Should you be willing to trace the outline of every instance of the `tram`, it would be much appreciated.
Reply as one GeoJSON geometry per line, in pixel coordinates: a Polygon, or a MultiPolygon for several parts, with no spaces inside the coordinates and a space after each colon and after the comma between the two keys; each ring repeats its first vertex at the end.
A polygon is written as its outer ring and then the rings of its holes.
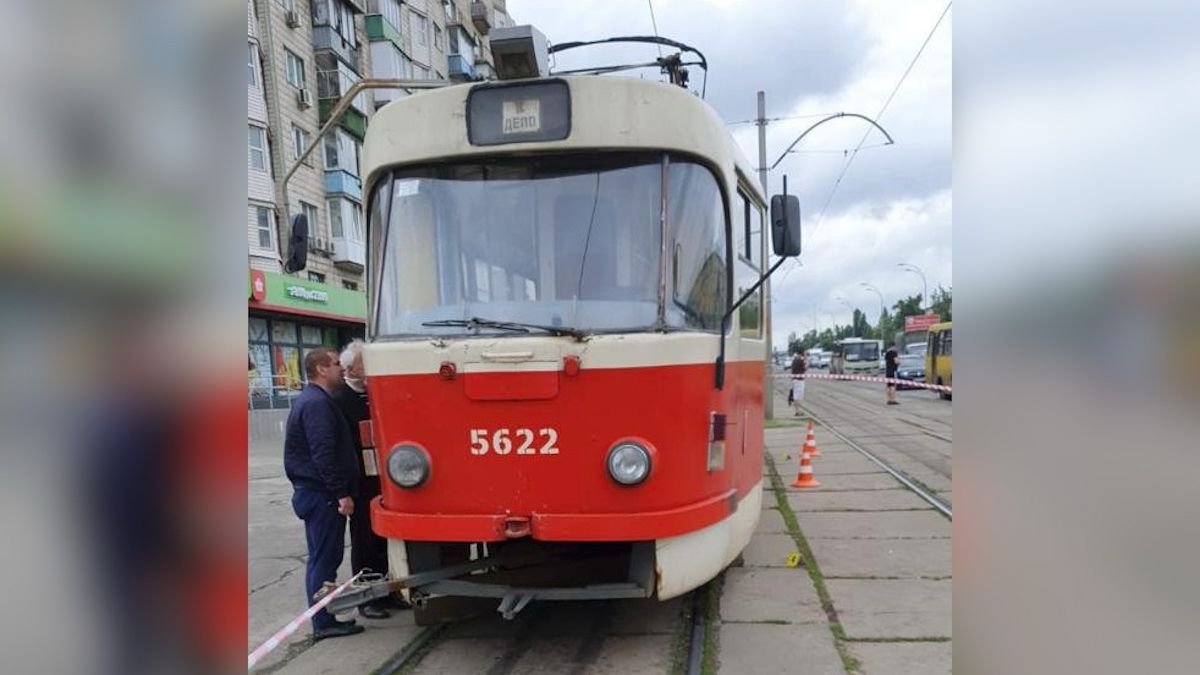
{"type": "Polygon", "coordinates": [[[747,544],[760,516],[763,486],[764,298],[760,283],[788,256],[799,254],[799,213],[795,197],[776,196],[770,215],[751,168],[715,111],[684,87],[624,77],[535,75],[529,78],[450,86],[414,94],[379,109],[368,128],[362,154],[368,207],[369,317],[364,355],[372,415],[369,426],[383,491],[370,505],[372,527],[388,543],[389,576],[402,580],[420,623],[446,619],[468,600],[489,602],[508,619],[532,600],[676,597],[707,582],[733,561],[747,544]],[[767,270],[768,231],[779,262],[767,270]]]}

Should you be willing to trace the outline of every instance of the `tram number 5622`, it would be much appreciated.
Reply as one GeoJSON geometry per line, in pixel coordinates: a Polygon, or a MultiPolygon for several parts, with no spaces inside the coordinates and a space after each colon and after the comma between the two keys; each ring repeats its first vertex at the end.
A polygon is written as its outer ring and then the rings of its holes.
{"type": "Polygon", "coordinates": [[[558,432],[552,428],[542,428],[536,432],[527,428],[520,428],[513,430],[506,428],[501,428],[493,431],[486,429],[470,429],[470,451],[472,455],[485,455],[491,452],[497,455],[555,455],[560,453],[557,446],[558,432]]]}

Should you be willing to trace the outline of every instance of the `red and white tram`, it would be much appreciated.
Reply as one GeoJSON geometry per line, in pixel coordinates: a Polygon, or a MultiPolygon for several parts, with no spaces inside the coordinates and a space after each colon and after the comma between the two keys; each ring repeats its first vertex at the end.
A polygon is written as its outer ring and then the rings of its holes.
{"type": "Polygon", "coordinates": [[[762,500],[764,343],[762,290],[769,228],[778,254],[798,254],[799,227],[794,198],[782,197],[771,223],[751,168],[715,111],[681,87],[618,77],[562,77],[444,87],[402,98],[375,113],[362,152],[369,202],[369,342],[364,354],[372,409],[371,432],[384,491],[370,506],[373,529],[388,540],[390,576],[410,578],[407,591],[426,612],[443,598],[491,598],[508,617],[532,599],[675,597],[712,579],[742,552],[758,522],[762,500]]]}

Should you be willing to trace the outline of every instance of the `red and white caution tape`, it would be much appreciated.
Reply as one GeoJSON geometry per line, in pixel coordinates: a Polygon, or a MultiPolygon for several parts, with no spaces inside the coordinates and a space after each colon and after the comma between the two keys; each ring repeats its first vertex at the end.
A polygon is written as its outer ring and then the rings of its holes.
{"type": "Polygon", "coordinates": [[[902,385],[933,390],[941,392],[952,393],[952,388],[949,386],[933,384],[904,379],[873,376],[841,374],[807,373],[802,376],[794,376],[790,374],[780,374],[775,377],[792,379],[858,381],[902,385]]]}
{"type": "Polygon", "coordinates": [[[269,638],[261,645],[250,653],[248,657],[248,670],[253,668],[264,657],[276,648],[288,637],[298,630],[302,625],[330,603],[362,575],[361,571],[337,587],[333,592],[325,595],[322,599],[295,618],[269,638]]]}

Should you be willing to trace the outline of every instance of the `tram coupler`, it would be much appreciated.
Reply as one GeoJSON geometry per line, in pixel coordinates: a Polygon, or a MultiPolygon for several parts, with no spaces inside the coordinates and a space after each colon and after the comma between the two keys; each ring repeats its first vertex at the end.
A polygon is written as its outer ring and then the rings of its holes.
{"type": "MultiPolygon", "coordinates": [[[[386,597],[404,586],[401,582],[386,579],[384,575],[379,573],[369,572],[363,574],[339,595],[330,601],[326,609],[331,613],[338,613],[351,610],[380,598],[386,597]]],[[[338,584],[331,582],[326,582],[314,596],[313,601],[319,601],[337,588],[338,584]]]]}

